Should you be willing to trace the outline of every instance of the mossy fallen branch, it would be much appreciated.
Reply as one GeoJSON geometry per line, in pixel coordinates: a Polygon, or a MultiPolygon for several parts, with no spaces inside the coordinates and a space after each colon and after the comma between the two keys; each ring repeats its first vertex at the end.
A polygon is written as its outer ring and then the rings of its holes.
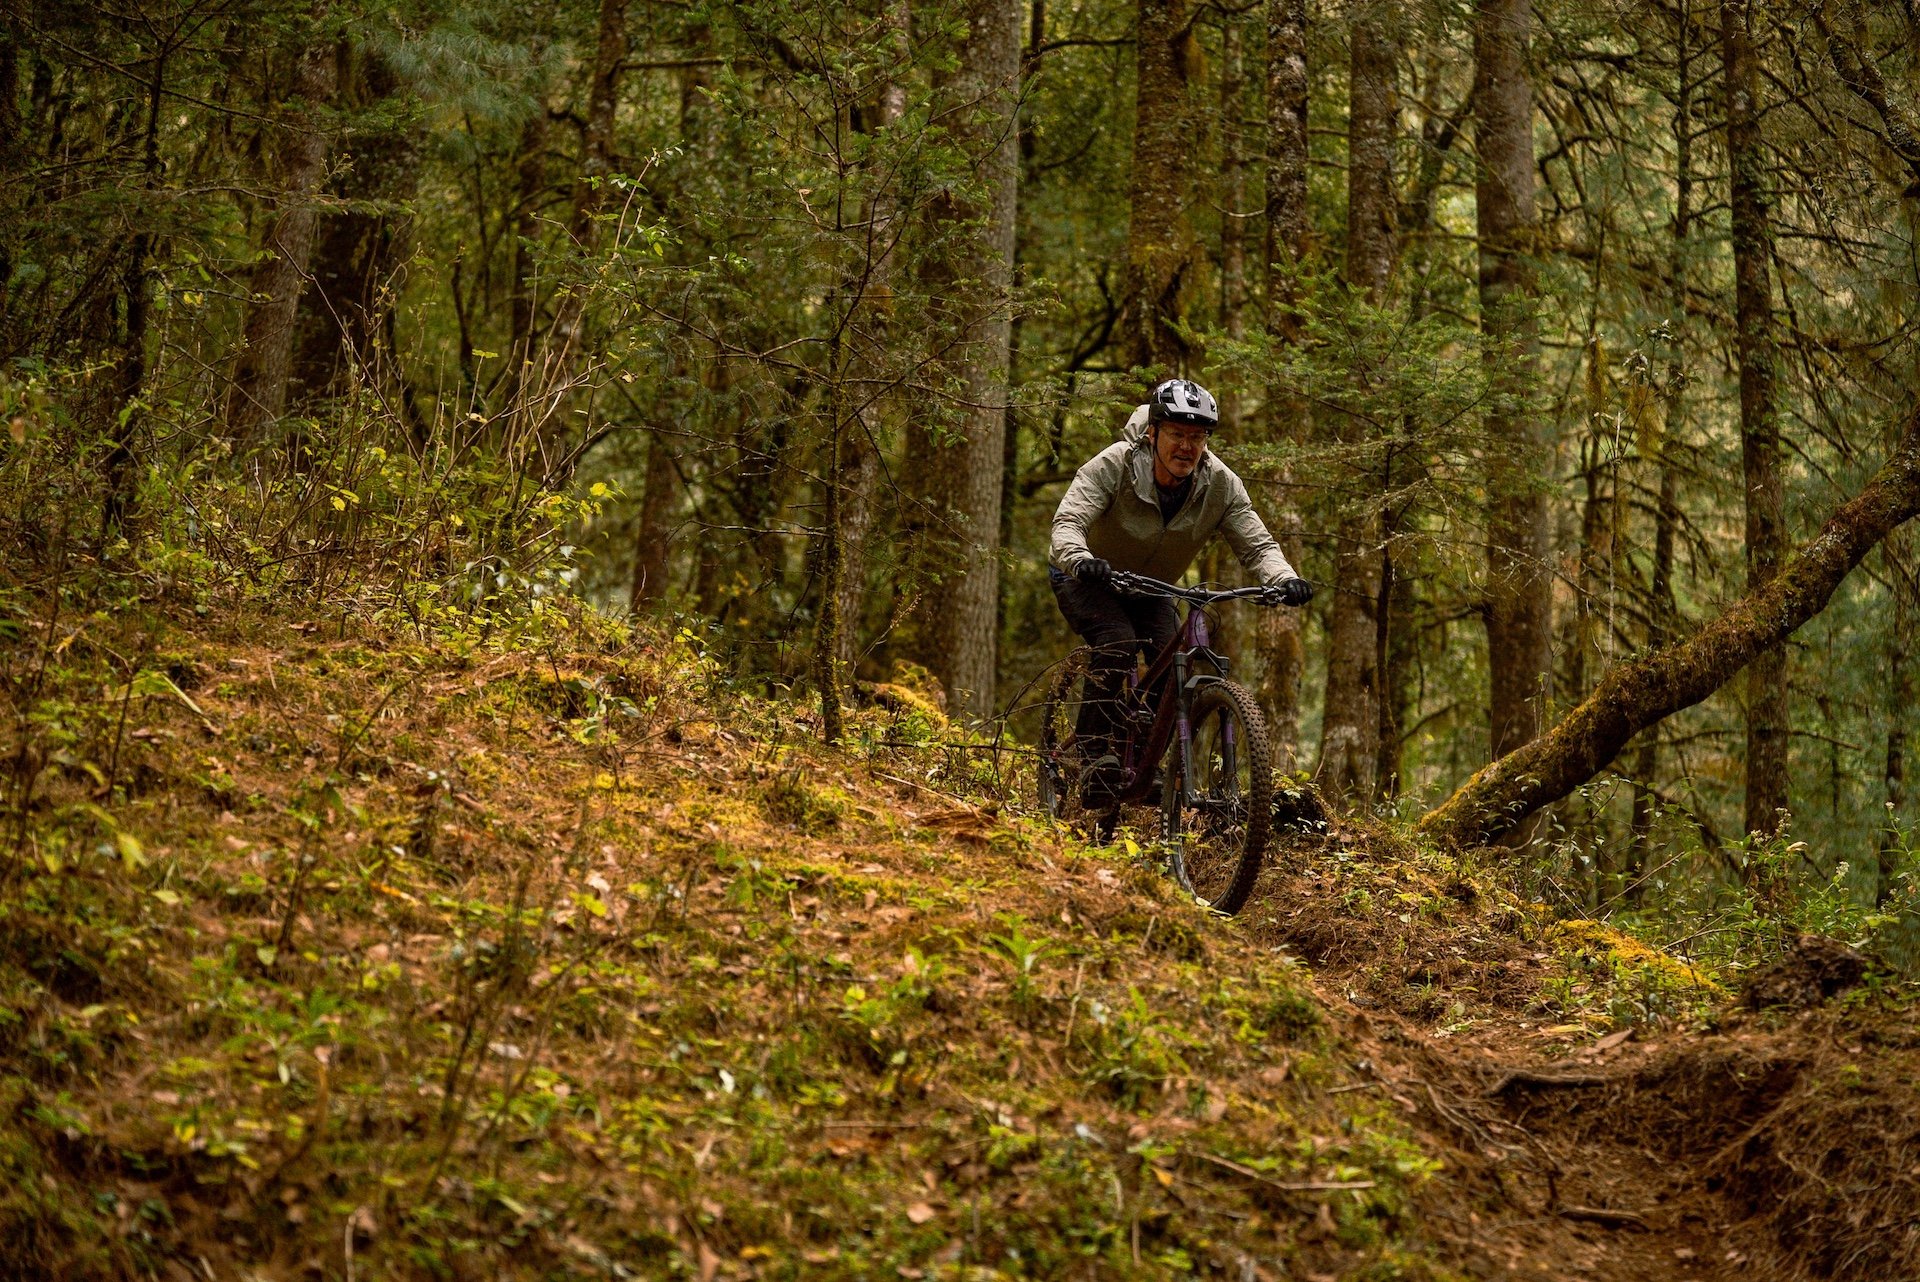
{"type": "Polygon", "coordinates": [[[1538,810],[1563,797],[1607,767],[1636,733],[1712,695],[1763,653],[1776,646],[1825,608],[1836,589],[1862,558],[1896,528],[1920,514],[1920,408],[1909,412],[1896,448],[1872,481],[1853,499],[1838,509],[1767,585],[1739,599],[1688,640],[1610,668],[1591,695],[1546,733],[1488,765],[1420,821],[1420,832],[1458,848],[1490,844],[1538,810]]]}

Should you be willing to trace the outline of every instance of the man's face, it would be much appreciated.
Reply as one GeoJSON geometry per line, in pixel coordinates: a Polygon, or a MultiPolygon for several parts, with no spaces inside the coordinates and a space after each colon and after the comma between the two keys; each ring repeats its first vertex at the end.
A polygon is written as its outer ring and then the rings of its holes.
{"type": "Polygon", "coordinates": [[[1156,426],[1155,456],[1163,469],[1177,480],[1184,479],[1192,473],[1205,453],[1209,431],[1203,426],[1166,420],[1156,426]]]}

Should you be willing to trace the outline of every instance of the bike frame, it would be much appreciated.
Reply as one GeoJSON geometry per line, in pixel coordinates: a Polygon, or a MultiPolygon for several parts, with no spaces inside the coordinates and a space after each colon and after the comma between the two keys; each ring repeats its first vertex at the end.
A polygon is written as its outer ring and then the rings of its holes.
{"type": "MultiPolygon", "coordinates": [[[[1129,675],[1120,716],[1127,727],[1121,761],[1127,776],[1115,799],[1120,805],[1142,802],[1152,790],[1153,769],[1176,734],[1180,753],[1183,805],[1194,805],[1191,709],[1197,691],[1228,678],[1231,660],[1213,649],[1205,606],[1216,602],[1258,596],[1261,588],[1244,588],[1221,592],[1182,588],[1122,571],[1113,575],[1115,589],[1139,595],[1163,595],[1186,601],[1187,611],[1176,632],[1141,674],[1137,664],[1129,675]],[[1151,708],[1151,721],[1142,737],[1140,719],[1151,708]],[[1196,663],[1212,667],[1212,673],[1195,671],[1196,663]]],[[[1237,746],[1233,741],[1233,726],[1227,725],[1222,746],[1229,775],[1234,769],[1237,746]]]]}

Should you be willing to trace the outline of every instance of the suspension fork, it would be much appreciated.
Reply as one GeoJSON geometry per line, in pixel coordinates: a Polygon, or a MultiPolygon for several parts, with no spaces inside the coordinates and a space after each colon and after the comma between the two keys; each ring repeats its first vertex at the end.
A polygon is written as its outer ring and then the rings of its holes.
{"type": "Polygon", "coordinates": [[[1173,676],[1173,689],[1176,702],[1176,730],[1180,767],[1180,802],[1183,806],[1193,799],[1193,778],[1191,708],[1191,693],[1188,687],[1188,661],[1185,652],[1174,655],[1173,676]]]}

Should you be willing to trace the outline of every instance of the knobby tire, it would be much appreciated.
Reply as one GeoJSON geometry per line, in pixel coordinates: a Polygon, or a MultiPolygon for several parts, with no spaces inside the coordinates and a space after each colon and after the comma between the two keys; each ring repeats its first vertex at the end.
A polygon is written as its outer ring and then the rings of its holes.
{"type": "Polygon", "coordinates": [[[1200,777],[1194,791],[1218,805],[1238,805],[1232,818],[1182,805],[1182,755],[1177,737],[1170,744],[1164,766],[1166,781],[1162,805],[1164,835],[1171,847],[1171,867],[1182,886],[1222,915],[1236,914],[1246,902],[1260,873],[1271,829],[1273,797],[1273,757],[1270,737],[1263,714],[1251,693],[1235,682],[1223,681],[1204,686],[1193,702],[1190,722],[1193,733],[1195,774],[1200,777]],[[1229,721],[1237,727],[1236,766],[1232,779],[1211,777],[1219,758],[1201,751],[1210,741],[1207,731],[1217,725],[1222,731],[1229,721]]]}

